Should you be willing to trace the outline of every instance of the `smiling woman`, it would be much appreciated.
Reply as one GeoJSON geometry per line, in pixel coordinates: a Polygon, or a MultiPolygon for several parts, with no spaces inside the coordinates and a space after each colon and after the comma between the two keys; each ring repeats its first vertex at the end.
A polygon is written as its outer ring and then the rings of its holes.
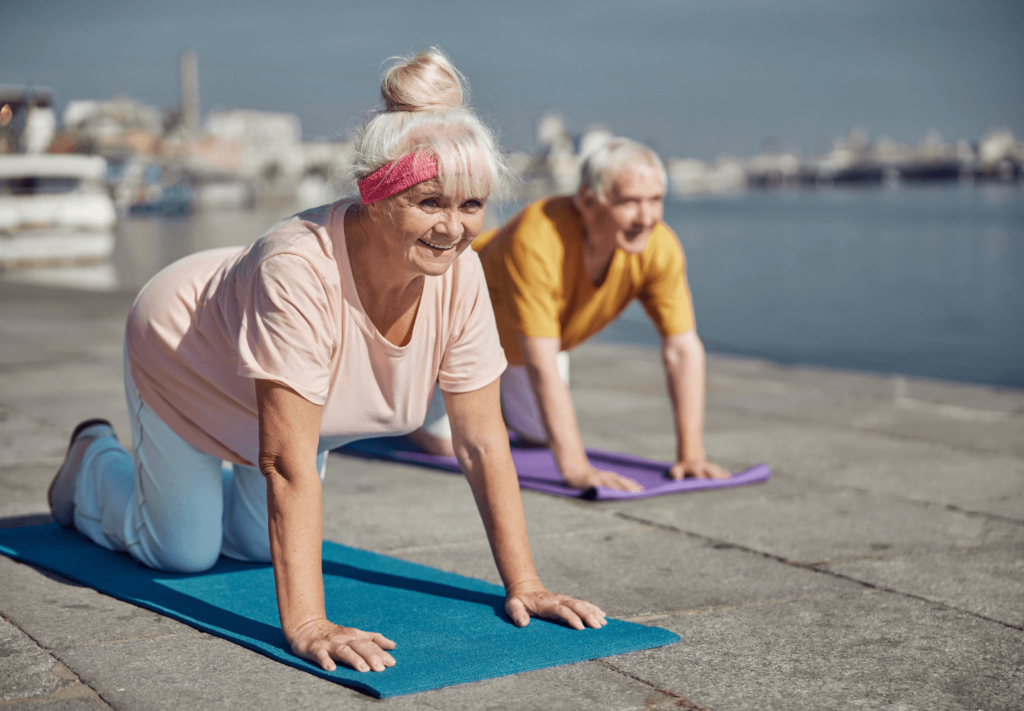
{"type": "Polygon", "coordinates": [[[149,567],[178,572],[202,571],[220,556],[273,563],[282,629],[294,652],[330,670],[340,661],[360,671],[382,671],[396,662],[388,652],[396,643],[376,633],[344,627],[326,619],[320,557],[323,516],[320,487],[328,450],[360,438],[412,432],[423,423],[436,384],[440,385],[451,421],[454,449],[475,497],[507,594],[506,610],[515,625],[527,625],[530,614],[558,619],[577,629],[605,625],[604,613],[589,603],[548,592],[537,579],[498,397],[498,379],[506,365],[478,256],[467,248],[482,228],[487,198],[507,179],[508,170],[488,128],[463,104],[461,76],[438,49],[396,62],[381,82],[384,107],[359,133],[354,171],[361,196],[316,208],[282,221],[247,248],[200,252],[167,267],[143,288],[130,312],[126,332],[125,383],[136,453],[124,450],[107,420],[84,421],[73,432],[66,459],[50,487],[53,517],[108,549],[127,552],[149,567]],[[231,478],[222,479],[221,460],[233,463],[231,478]]]}

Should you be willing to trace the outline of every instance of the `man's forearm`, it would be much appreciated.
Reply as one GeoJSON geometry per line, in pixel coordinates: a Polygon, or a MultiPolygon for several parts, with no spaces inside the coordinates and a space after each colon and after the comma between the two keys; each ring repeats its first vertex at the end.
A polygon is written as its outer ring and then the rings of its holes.
{"type": "Polygon", "coordinates": [[[570,470],[588,466],[587,460],[568,385],[562,380],[552,358],[552,363],[546,367],[538,368],[528,364],[527,368],[549,439],[549,446],[563,475],[570,470]]]}
{"type": "Polygon", "coordinates": [[[694,332],[666,337],[663,349],[663,359],[665,366],[669,392],[672,403],[677,437],[677,461],[698,461],[706,458],[703,440],[703,429],[705,398],[705,358],[703,346],[694,332]]]}

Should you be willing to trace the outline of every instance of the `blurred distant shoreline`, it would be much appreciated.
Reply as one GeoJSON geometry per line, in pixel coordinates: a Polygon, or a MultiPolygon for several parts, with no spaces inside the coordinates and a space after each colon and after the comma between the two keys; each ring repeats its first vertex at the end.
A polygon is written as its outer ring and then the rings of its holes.
{"type": "MultiPolygon", "coordinates": [[[[219,110],[200,116],[196,54],[185,52],[180,63],[181,104],[162,111],[125,97],[68,102],[58,122],[49,89],[0,86],[0,154],[38,156],[39,171],[46,173],[47,155],[94,155],[106,161],[105,187],[119,216],[147,214],[170,216],[212,210],[250,208],[257,203],[297,203],[306,206],[326,203],[351,190],[345,175],[354,151],[349,141],[303,140],[300,120],[295,114],[248,110],[219,110]]],[[[1024,177],[1024,144],[1007,129],[994,129],[979,137],[948,143],[932,132],[917,145],[900,144],[884,137],[873,139],[856,128],[820,155],[805,156],[767,144],[759,155],[746,158],[724,155],[713,161],[663,155],[670,180],[670,193],[681,196],[736,194],[748,191],[845,186],[888,186],[942,183],[1019,183],[1024,177]]],[[[522,179],[517,193],[506,198],[521,201],[575,191],[582,159],[592,147],[613,134],[597,125],[574,137],[559,114],[551,111],[537,121],[533,150],[509,154],[511,164],[522,179]]],[[[35,184],[52,192],[55,185],[44,185],[27,172],[4,189],[31,193],[35,184]]],[[[0,231],[19,228],[0,219],[0,231]]]]}

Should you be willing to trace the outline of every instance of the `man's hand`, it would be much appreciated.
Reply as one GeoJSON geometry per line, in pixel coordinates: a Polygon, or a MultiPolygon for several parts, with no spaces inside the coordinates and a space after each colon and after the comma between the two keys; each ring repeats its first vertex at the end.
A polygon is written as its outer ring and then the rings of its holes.
{"type": "Polygon", "coordinates": [[[633,480],[610,471],[599,470],[588,464],[585,468],[570,471],[563,473],[563,479],[567,486],[577,489],[587,489],[598,486],[630,492],[639,492],[644,489],[640,484],[633,480]]]}
{"type": "Polygon", "coordinates": [[[673,464],[669,471],[670,478],[676,480],[687,478],[710,479],[726,479],[730,477],[732,473],[722,467],[712,462],[705,460],[686,460],[677,462],[673,464]]]}
{"type": "Polygon", "coordinates": [[[341,662],[360,672],[365,672],[371,670],[379,672],[395,665],[395,660],[386,650],[393,650],[397,644],[382,635],[336,625],[325,619],[316,619],[304,624],[288,637],[293,652],[298,656],[317,663],[326,671],[334,671],[336,667],[335,661],[341,662]]]}
{"type": "Polygon", "coordinates": [[[537,580],[525,583],[514,585],[507,590],[506,612],[517,626],[524,627],[528,625],[531,616],[563,622],[573,629],[582,630],[586,627],[599,628],[607,624],[606,615],[601,609],[591,603],[547,591],[537,580]]]}

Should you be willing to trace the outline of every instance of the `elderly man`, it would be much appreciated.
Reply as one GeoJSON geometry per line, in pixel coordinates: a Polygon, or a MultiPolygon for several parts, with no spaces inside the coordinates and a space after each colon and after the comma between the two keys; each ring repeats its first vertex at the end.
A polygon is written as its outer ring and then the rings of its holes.
{"type": "MultiPolygon", "coordinates": [[[[568,352],[612,322],[635,297],[640,300],[662,337],[662,351],[678,442],[671,477],[726,478],[730,473],[706,459],[703,436],[705,358],[703,345],[696,333],[683,253],[675,234],[661,221],[666,183],[665,169],[658,156],[644,145],[616,137],[591,152],[582,167],[581,186],[575,196],[555,197],[532,203],[503,228],[478,238],[473,246],[480,253],[503,347],[510,365],[501,379],[501,400],[507,426],[527,441],[550,446],[566,484],[575,488],[598,486],[637,491],[640,485],[614,473],[595,469],[586,458],[568,386],[568,352]]],[[[413,438],[429,451],[446,454],[450,448],[440,407],[413,438]]]]}

